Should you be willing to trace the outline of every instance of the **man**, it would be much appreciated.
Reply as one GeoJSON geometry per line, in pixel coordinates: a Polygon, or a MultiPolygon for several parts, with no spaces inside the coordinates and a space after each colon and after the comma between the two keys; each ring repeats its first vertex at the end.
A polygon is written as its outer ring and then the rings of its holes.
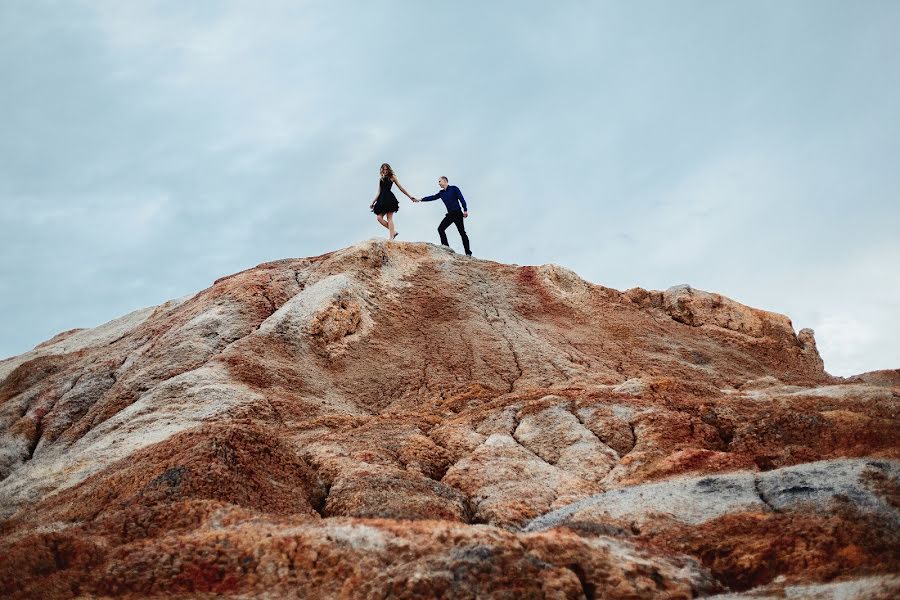
{"type": "Polygon", "coordinates": [[[442,176],[438,181],[441,191],[434,195],[425,197],[415,201],[432,201],[439,198],[443,201],[448,212],[438,227],[438,231],[442,245],[449,246],[445,231],[451,223],[455,224],[459,232],[467,257],[472,255],[469,244],[469,240],[465,231],[463,219],[468,217],[466,201],[458,187],[449,185],[448,177],[442,176]]]}

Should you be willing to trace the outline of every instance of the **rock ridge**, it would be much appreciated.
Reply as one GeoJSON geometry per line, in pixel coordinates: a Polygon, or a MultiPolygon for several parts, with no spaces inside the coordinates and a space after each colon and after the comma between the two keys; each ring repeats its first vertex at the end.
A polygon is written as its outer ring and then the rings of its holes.
{"type": "Polygon", "coordinates": [[[790,318],[684,285],[662,291],[618,290],[594,284],[557,265],[519,266],[460,256],[438,245],[370,240],[319,256],[270,262],[219,279],[195,295],[143,309],[92,329],[68,330],[20,356],[0,361],[0,596],[18,598],[255,596],[260,595],[350,598],[383,597],[687,598],[720,594],[853,593],[889,596],[898,589],[900,497],[900,430],[897,423],[900,370],[837,378],[826,373],[811,330],[794,331],[790,318]]]}

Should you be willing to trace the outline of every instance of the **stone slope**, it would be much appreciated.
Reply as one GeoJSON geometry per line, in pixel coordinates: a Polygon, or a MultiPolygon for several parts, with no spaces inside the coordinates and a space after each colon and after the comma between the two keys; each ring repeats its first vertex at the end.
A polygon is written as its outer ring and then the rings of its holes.
{"type": "Polygon", "coordinates": [[[327,597],[686,597],[858,580],[887,590],[898,567],[898,371],[840,379],[826,374],[811,331],[794,332],[790,319],[683,285],[661,292],[636,289],[621,292],[586,282],[560,266],[520,267],[461,257],[434,245],[372,241],[317,257],[272,262],[219,280],[199,294],[133,313],[95,329],[66,331],[25,354],[0,363],[0,594],[21,597],[295,594],[327,597]]]}

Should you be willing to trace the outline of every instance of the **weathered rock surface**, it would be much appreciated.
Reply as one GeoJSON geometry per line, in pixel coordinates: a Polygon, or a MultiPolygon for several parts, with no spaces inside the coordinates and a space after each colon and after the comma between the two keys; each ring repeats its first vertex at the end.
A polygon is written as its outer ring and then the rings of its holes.
{"type": "Polygon", "coordinates": [[[825,373],[811,330],[795,333],[788,318],[682,285],[664,292],[604,289],[556,266],[520,267],[466,258],[427,244],[368,242],[322,256],[269,263],[222,279],[197,295],[136,312],[94,329],[67,331],[20,356],[0,361],[0,596],[17,598],[158,597],[488,598],[895,597],[900,566],[900,371],[884,371],[843,379],[825,373]]]}
{"type": "Polygon", "coordinates": [[[656,527],[667,519],[695,525],[726,515],[742,511],[761,512],[813,511],[825,515],[835,507],[852,506],[888,523],[895,522],[895,527],[900,527],[900,515],[890,503],[895,500],[881,482],[900,480],[900,461],[857,459],[841,459],[801,464],[761,473],[743,471],[702,477],[679,477],[660,482],[619,488],[590,497],[539,517],[525,527],[525,531],[537,531],[575,522],[597,522],[607,519],[656,527]]]}
{"type": "Polygon", "coordinates": [[[841,581],[823,584],[789,585],[778,583],[759,588],[742,593],[731,593],[712,596],[715,600],[789,599],[804,600],[891,600],[900,596],[900,577],[894,576],[875,576],[845,581],[841,581]]]}

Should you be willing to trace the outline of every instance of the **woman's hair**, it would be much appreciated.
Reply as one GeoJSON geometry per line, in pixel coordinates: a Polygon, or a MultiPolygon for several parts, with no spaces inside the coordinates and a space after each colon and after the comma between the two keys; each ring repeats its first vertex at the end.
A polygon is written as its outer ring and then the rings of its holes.
{"type": "Polygon", "coordinates": [[[392,178],[394,176],[394,172],[391,167],[388,163],[383,163],[380,168],[380,174],[386,167],[387,169],[387,174],[388,178],[392,178]]]}

